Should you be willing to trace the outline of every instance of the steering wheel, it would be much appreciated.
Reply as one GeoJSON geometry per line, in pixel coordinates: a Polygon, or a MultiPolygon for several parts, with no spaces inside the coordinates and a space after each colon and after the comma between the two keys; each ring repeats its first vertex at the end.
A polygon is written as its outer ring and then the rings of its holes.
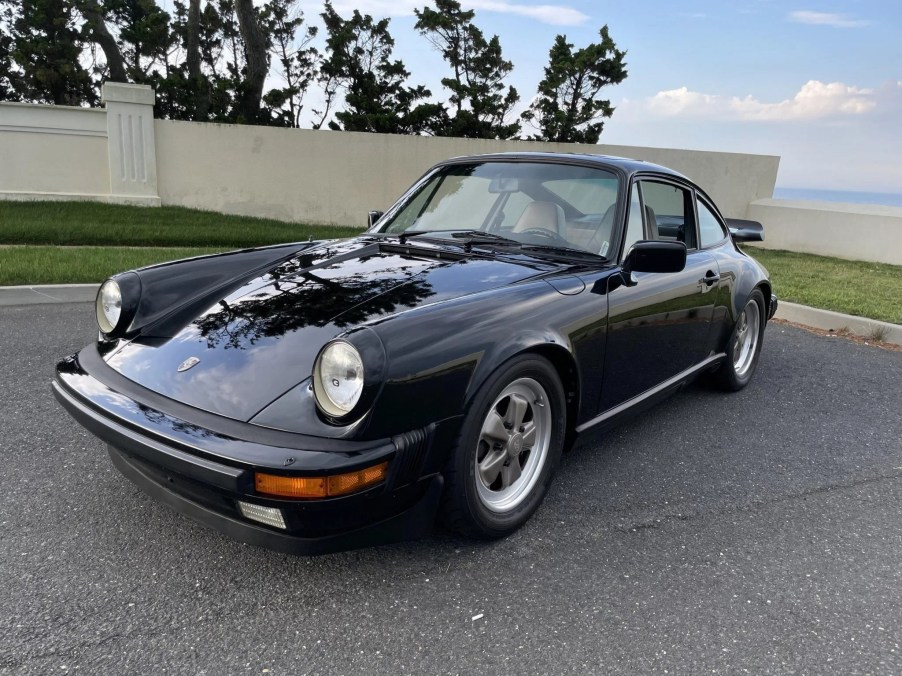
{"type": "Polygon", "coordinates": [[[520,231],[516,234],[537,237],[539,238],[549,240],[556,245],[565,246],[572,246],[571,243],[560,235],[548,229],[536,227],[531,227],[520,231]]]}

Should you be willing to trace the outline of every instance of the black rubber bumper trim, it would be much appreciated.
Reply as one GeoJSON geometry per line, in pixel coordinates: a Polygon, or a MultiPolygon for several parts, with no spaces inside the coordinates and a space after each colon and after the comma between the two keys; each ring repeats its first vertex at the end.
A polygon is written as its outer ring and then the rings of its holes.
{"type": "MultiPolygon", "coordinates": [[[[322,452],[354,453],[383,444],[385,440],[376,440],[365,442],[333,438],[310,436],[298,433],[274,429],[226,417],[187,405],[146,388],[122,375],[109,366],[99,353],[96,344],[90,344],[76,355],[75,375],[83,375],[97,381],[104,387],[155,410],[225,436],[241,441],[248,441],[276,447],[300,450],[312,448],[322,452]]],[[[66,376],[60,370],[65,361],[57,366],[57,380],[66,376]]],[[[68,387],[72,387],[71,383],[64,382],[68,387]]]]}
{"type": "MultiPolygon", "coordinates": [[[[164,461],[172,456],[190,463],[195,459],[210,463],[212,467],[229,467],[241,470],[261,469],[274,470],[278,473],[306,473],[320,475],[351,471],[372,465],[395,456],[396,448],[390,439],[367,441],[340,440],[341,453],[336,450],[336,440],[290,434],[296,441],[289,446],[269,445],[269,437],[258,441],[232,437],[205,426],[197,420],[178,418],[116,391],[82,370],[72,373],[61,370],[62,366],[72,367],[70,361],[57,366],[57,373],[52,385],[56,398],[76,420],[97,437],[129,453],[169,467],[177,472],[220,486],[215,482],[183,470],[164,461]]],[[[253,479],[242,476],[237,490],[249,490],[253,479]]],[[[230,421],[252,431],[255,426],[230,421]]]]}
{"type": "Polygon", "coordinates": [[[102,416],[77,400],[54,381],[52,385],[56,398],[73,417],[90,432],[105,442],[190,478],[235,493],[246,493],[253,487],[253,478],[250,471],[214,462],[180,450],[154,440],[147,436],[140,435],[108,418],[102,416]]]}
{"type": "Polygon", "coordinates": [[[777,311],[778,305],[778,299],[777,295],[772,293],[771,296],[771,301],[769,305],[768,320],[772,319],[777,311]]]}
{"type": "Polygon", "coordinates": [[[150,496],[203,525],[213,528],[234,539],[253,545],[291,554],[318,555],[395,542],[416,539],[426,534],[431,528],[437,512],[443,488],[443,479],[439,474],[424,480],[428,486],[420,500],[403,512],[378,522],[350,531],[317,538],[305,538],[249,524],[214,511],[182,496],[155,481],[125,454],[110,446],[109,451],[114,466],[124,475],[150,496]]]}

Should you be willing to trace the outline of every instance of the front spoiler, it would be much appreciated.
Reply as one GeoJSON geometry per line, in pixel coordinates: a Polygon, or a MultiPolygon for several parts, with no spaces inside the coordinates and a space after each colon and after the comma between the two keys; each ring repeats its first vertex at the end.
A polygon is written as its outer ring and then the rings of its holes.
{"type": "MultiPolygon", "coordinates": [[[[186,422],[186,417],[176,417],[115,390],[85,370],[77,357],[59,364],[52,386],[56,398],[83,427],[108,444],[114,465],[148,494],[195,520],[241,541],[289,553],[319,554],[420,537],[430,529],[435,519],[443,483],[436,467],[445,445],[441,442],[433,449],[436,425],[388,439],[364,442],[323,440],[321,449],[314,438],[290,434],[297,442],[288,447],[255,442],[256,428],[241,422],[239,438],[186,422]],[[311,475],[339,473],[389,459],[389,475],[383,484],[345,497],[303,501],[272,498],[254,492],[254,472],[259,469],[272,472],[277,461],[277,473],[311,475]],[[286,530],[259,525],[242,516],[236,501],[240,500],[279,509],[285,514],[286,530]],[[291,467],[283,466],[280,460],[289,455],[296,461],[291,467]]],[[[105,381],[106,371],[98,366],[97,371],[105,381]]],[[[263,429],[259,435],[270,442],[263,429]]]]}
{"type": "Polygon", "coordinates": [[[438,474],[428,480],[426,491],[419,501],[403,512],[378,522],[354,530],[321,537],[309,538],[283,533],[232,518],[186,498],[158,482],[134,459],[110,446],[109,453],[114,466],[125,476],[151,497],[203,525],[213,528],[238,541],[290,554],[318,555],[420,538],[429,531],[438,508],[443,488],[443,478],[438,474]]]}

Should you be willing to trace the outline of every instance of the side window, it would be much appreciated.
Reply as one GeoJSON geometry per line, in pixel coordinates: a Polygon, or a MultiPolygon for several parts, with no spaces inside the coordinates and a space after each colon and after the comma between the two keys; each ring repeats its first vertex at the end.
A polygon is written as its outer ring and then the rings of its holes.
{"type": "Polygon", "coordinates": [[[716,244],[724,239],[727,234],[723,226],[713,212],[700,200],[697,202],[698,212],[699,230],[701,247],[707,247],[716,244]]]}
{"type": "Polygon", "coordinates": [[[642,207],[640,199],[638,185],[634,184],[632,188],[626,232],[624,237],[623,256],[624,258],[633,245],[644,238],[642,215],[642,207]]]}
{"type": "Polygon", "coordinates": [[[693,214],[692,195],[689,190],[668,183],[646,180],[640,183],[648,230],[648,239],[684,242],[688,250],[696,247],[695,226],[693,214]]]}

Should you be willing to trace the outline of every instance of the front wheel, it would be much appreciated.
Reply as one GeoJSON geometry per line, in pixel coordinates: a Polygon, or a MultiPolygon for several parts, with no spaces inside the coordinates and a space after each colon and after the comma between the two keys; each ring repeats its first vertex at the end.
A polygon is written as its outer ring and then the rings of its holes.
{"type": "Polygon", "coordinates": [[[457,444],[445,470],[446,490],[442,513],[446,525],[465,535],[484,538],[498,538],[513,532],[529,519],[543,500],[553,477],[563,446],[566,418],[564,391],[556,371],[548,361],[536,355],[526,355],[513,359],[493,374],[476,395],[467,412],[457,444]]]}
{"type": "Polygon", "coordinates": [[[764,298],[760,290],[755,289],[750,295],[743,309],[739,315],[727,345],[725,361],[714,374],[717,384],[726,390],[737,391],[745,387],[750,381],[757,366],[762,344],[765,325],[765,313],[764,298]]]}

